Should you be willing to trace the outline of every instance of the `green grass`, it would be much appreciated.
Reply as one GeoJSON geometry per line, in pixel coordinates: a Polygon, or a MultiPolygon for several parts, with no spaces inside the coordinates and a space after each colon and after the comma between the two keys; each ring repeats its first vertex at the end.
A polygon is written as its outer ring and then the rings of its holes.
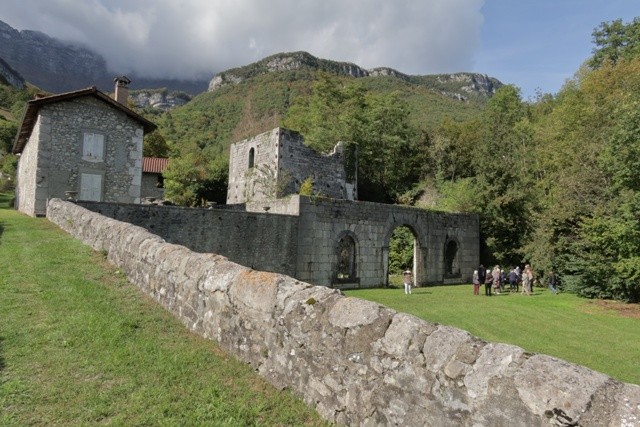
{"type": "Polygon", "coordinates": [[[547,289],[537,288],[533,296],[511,295],[507,293],[489,298],[484,296],[484,287],[480,288],[482,296],[474,296],[471,285],[421,287],[413,290],[413,294],[408,296],[398,287],[379,289],[345,291],[347,295],[375,301],[393,309],[411,314],[429,321],[461,328],[487,341],[515,344],[528,351],[547,354],[605,373],[623,382],[640,384],[640,319],[625,317],[612,310],[605,309],[593,301],[579,298],[571,294],[552,295],[547,289]]]}
{"type": "Polygon", "coordinates": [[[0,195],[0,426],[75,426],[105,424],[120,426],[175,426],[212,425],[221,426],[326,425],[316,413],[288,392],[276,390],[255,374],[251,368],[224,353],[216,344],[188,332],[180,322],[132,285],[99,254],[70,237],[45,219],[30,218],[7,208],[9,195],[0,195]]]}

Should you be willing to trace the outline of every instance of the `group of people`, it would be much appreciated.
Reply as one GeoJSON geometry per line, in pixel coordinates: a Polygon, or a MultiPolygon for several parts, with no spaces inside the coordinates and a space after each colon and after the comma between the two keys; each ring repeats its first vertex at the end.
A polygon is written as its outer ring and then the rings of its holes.
{"type": "MultiPolygon", "coordinates": [[[[533,271],[528,263],[522,271],[519,266],[514,267],[507,273],[497,265],[491,270],[487,270],[481,263],[477,270],[474,271],[472,280],[474,292],[474,295],[479,295],[481,285],[484,284],[486,296],[492,296],[492,292],[498,295],[505,291],[505,286],[508,282],[510,292],[517,293],[521,284],[522,288],[521,294],[526,295],[532,295],[532,289],[534,281],[533,271]]],[[[412,271],[408,270],[403,273],[404,290],[406,294],[411,294],[413,283],[412,271]]],[[[556,274],[551,270],[547,277],[548,287],[553,294],[557,294],[558,290],[558,280],[556,274]]]]}
{"type": "MultiPolygon", "coordinates": [[[[522,289],[521,294],[526,295],[532,295],[532,289],[534,281],[534,274],[529,264],[526,265],[522,271],[519,266],[514,267],[507,273],[497,265],[492,269],[488,271],[482,264],[474,271],[472,280],[474,291],[474,295],[479,295],[481,285],[484,284],[486,296],[492,296],[492,292],[496,294],[500,294],[505,291],[505,287],[508,282],[510,292],[517,293],[521,285],[522,289]]],[[[555,274],[552,270],[547,277],[549,288],[556,295],[558,290],[557,286],[558,282],[555,274]]]]}

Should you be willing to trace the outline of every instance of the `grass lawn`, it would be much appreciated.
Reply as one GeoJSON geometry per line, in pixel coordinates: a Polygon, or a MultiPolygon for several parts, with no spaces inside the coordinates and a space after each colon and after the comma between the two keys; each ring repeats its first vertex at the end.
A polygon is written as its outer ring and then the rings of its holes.
{"type": "Polygon", "coordinates": [[[30,218],[8,208],[8,196],[0,194],[0,426],[74,426],[104,424],[123,426],[189,426],[196,425],[239,426],[326,425],[315,412],[288,392],[274,389],[248,366],[225,354],[215,343],[191,334],[178,320],[127,282],[123,276],[99,254],[75,240],[45,219],[30,218]]]}
{"type": "Polygon", "coordinates": [[[405,295],[403,289],[395,288],[344,291],[346,295],[374,301],[399,311],[409,313],[426,320],[461,328],[487,341],[515,344],[529,351],[547,354],[597,370],[624,382],[640,384],[640,315],[640,306],[614,303],[609,304],[583,299],[571,294],[552,295],[547,289],[536,288],[533,296],[504,293],[498,296],[484,297],[484,287],[481,287],[481,296],[474,296],[472,285],[464,285],[427,287],[414,289],[412,295],[405,295]],[[626,317],[619,311],[625,309],[636,317],[626,317]]]}

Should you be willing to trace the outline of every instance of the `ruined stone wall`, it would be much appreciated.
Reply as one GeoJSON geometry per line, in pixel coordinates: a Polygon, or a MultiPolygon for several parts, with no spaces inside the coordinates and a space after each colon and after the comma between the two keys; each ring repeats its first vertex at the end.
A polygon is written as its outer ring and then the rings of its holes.
{"type": "Polygon", "coordinates": [[[450,239],[455,239],[459,248],[457,259],[460,271],[454,279],[456,283],[470,282],[474,268],[479,264],[479,226],[477,214],[454,214],[430,211],[412,207],[364,202],[354,202],[332,199],[299,197],[300,222],[297,275],[298,279],[321,285],[328,285],[336,281],[331,275],[335,270],[321,267],[325,265],[335,265],[337,261],[336,244],[340,236],[347,232],[355,239],[358,250],[357,257],[357,274],[360,287],[382,286],[387,276],[389,241],[395,228],[404,225],[412,229],[419,245],[416,278],[418,284],[445,283],[444,260],[445,243],[450,239]]]}
{"type": "Polygon", "coordinates": [[[275,129],[231,145],[230,150],[229,178],[227,194],[227,204],[237,204],[269,198],[274,198],[275,196],[268,197],[269,190],[276,189],[277,159],[279,139],[278,129],[275,129]],[[253,151],[253,166],[250,165],[250,155],[253,151]],[[268,173],[272,173],[273,182],[269,178],[268,173]],[[270,184],[272,188],[267,188],[266,182],[270,184]]]}
{"type": "Polygon", "coordinates": [[[163,238],[168,242],[183,245],[194,251],[222,254],[237,263],[257,269],[295,276],[295,265],[298,225],[298,218],[293,216],[279,215],[271,215],[225,209],[212,209],[149,205],[99,203],[94,202],[77,202],[91,210],[114,219],[127,222],[141,227],[163,238]]]}
{"type": "Polygon", "coordinates": [[[344,425],[516,426],[580,425],[585,426],[634,426],[640,422],[640,386],[618,382],[605,375],[549,356],[528,353],[515,346],[485,342],[459,329],[427,322],[371,302],[345,297],[337,290],[312,286],[283,275],[255,271],[234,263],[219,255],[195,253],[182,246],[167,243],[140,227],[110,219],[71,203],[55,200],[50,201],[47,216],[51,221],[96,250],[106,251],[109,260],[119,267],[131,281],[178,317],[190,330],[217,341],[229,352],[250,364],[276,387],[289,387],[329,421],[344,425]]]}
{"type": "Polygon", "coordinates": [[[479,227],[477,215],[433,212],[412,207],[299,196],[294,196],[273,201],[253,202],[244,205],[228,205],[207,209],[197,209],[150,205],[122,205],[102,203],[78,202],[83,206],[112,218],[141,226],[171,242],[184,245],[195,251],[219,253],[239,263],[256,269],[286,274],[317,285],[345,288],[385,286],[388,273],[389,241],[395,228],[402,225],[410,226],[417,240],[415,282],[421,284],[446,283],[444,254],[446,242],[453,239],[458,246],[456,262],[460,272],[449,280],[456,283],[470,282],[473,271],[479,264],[479,227]],[[356,248],[356,280],[337,281],[338,263],[338,243],[346,233],[354,239],[356,248]]]}
{"type": "MultiPolygon", "coordinates": [[[[348,180],[345,165],[345,156],[349,154],[346,150],[353,149],[342,143],[338,143],[332,152],[327,154],[320,154],[305,145],[302,138],[299,134],[280,128],[280,137],[279,168],[288,174],[289,184],[283,194],[299,194],[301,183],[308,178],[313,179],[313,192],[324,196],[336,199],[357,200],[357,183],[354,158],[352,176],[348,180]]],[[[355,156],[355,151],[350,154],[355,156]]]]}
{"type": "Polygon", "coordinates": [[[164,199],[164,188],[158,187],[159,174],[151,173],[142,173],[141,182],[141,188],[140,195],[141,199],[152,197],[158,199],[164,199]]]}
{"type": "Polygon", "coordinates": [[[331,198],[353,200],[357,199],[356,153],[354,147],[339,143],[331,154],[323,155],[304,145],[303,137],[299,133],[282,128],[277,128],[248,139],[232,144],[230,150],[229,181],[227,195],[227,204],[234,204],[270,200],[292,194],[299,194],[301,183],[308,178],[313,178],[315,192],[331,198]],[[345,163],[351,164],[351,172],[346,170],[345,163]],[[350,156],[351,162],[346,161],[346,156],[350,156]],[[253,168],[250,164],[253,155],[253,168]]]}

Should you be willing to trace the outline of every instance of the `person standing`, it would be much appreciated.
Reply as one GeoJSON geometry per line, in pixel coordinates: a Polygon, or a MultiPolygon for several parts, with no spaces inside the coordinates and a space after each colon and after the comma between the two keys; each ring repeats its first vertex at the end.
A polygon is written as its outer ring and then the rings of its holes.
{"type": "Polygon", "coordinates": [[[483,264],[480,264],[477,271],[478,271],[478,279],[480,284],[484,284],[485,283],[486,275],[487,274],[486,269],[483,264]]]}
{"type": "Polygon", "coordinates": [[[552,269],[549,273],[548,278],[548,285],[550,290],[553,294],[557,295],[558,288],[557,287],[557,277],[552,269]]]}
{"type": "Polygon", "coordinates": [[[501,290],[501,271],[499,265],[496,265],[492,271],[493,286],[497,295],[499,295],[501,290]]]}
{"type": "Polygon", "coordinates": [[[484,281],[485,289],[485,296],[492,296],[491,291],[491,289],[493,285],[493,278],[492,274],[488,273],[490,274],[486,274],[486,277],[484,281]]]}
{"type": "Polygon", "coordinates": [[[406,270],[403,275],[404,279],[404,286],[405,294],[411,294],[412,287],[413,283],[412,277],[412,273],[410,270],[406,270]]]}
{"type": "Polygon", "coordinates": [[[522,294],[531,295],[531,288],[533,280],[533,275],[530,266],[527,264],[524,269],[522,273],[522,294]]]}
{"type": "Polygon", "coordinates": [[[473,273],[472,284],[473,282],[473,289],[474,295],[479,295],[479,291],[480,285],[479,274],[478,270],[475,270],[473,273]]]}
{"type": "Polygon", "coordinates": [[[515,268],[516,267],[512,268],[508,275],[508,278],[510,286],[510,291],[513,292],[518,292],[518,274],[515,268]]]}

